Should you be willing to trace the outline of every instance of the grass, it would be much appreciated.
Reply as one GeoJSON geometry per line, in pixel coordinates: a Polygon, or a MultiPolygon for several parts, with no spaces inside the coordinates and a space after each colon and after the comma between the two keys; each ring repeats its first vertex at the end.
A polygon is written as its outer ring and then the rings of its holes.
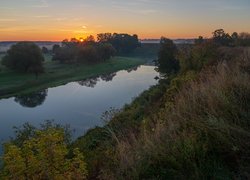
{"type": "Polygon", "coordinates": [[[88,164],[89,174],[90,178],[100,177],[100,179],[248,179],[250,175],[250,164],[249,160],[250,156],[250,115],[249,111],[250,107],[250,50],[234,51],[234,48],[227,48],[225,54],[226,56],[217,64],[206,67],[200,72],[195,73],[191,72],[179,75],[163,86],[161,85],[156,86],[145,92],[130,105],[125,106],[123,110],[114,116],[105,127],[92,129],[74,143],[74,147],[79,147],[84,154],[88,164]],[[229,54],[235,51],[234,57],[229,54]]]}
{"type": "MultiPolygon", "coordinates": [[[[145,61],[139,58],[115,57],[108,61],[103,63],[92,65],[75,65],[61,64],[57,62],[51,60],[51,56],[45,55],[45,59],[44,65],[45,69],[45,73],[41,74],[37,80],[34,74],[27,74],[19,73],[11,71],[0,65],[0,98],[3,98],[25,93],[27,93],[60,85],[70,82],[84,79],[97,76],[103,74],[115,72],[119,70],[126,69],[143,64],[145,61]]],[[[4,55],[0,55],[0,57],[4,55]]]]}

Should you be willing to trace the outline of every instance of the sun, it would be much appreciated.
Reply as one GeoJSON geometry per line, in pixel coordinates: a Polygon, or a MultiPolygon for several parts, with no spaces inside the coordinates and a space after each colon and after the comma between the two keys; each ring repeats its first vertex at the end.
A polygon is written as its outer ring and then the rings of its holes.
{"type": "Polygon", "coordinates": [[[82,38],[79,39],[81,43],[82,42],[85,40],[82,38]]]}

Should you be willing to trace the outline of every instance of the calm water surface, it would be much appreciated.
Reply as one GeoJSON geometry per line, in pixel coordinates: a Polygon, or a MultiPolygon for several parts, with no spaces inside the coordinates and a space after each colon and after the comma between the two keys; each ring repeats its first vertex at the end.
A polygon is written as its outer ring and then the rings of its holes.
{"type": "Polygon", "coordinates": [[[111,107],[118,108],[122,108],[126,103],[130,103],[132,99],[151,86],[157,84],[157,80],[153,79],[159,74],[154,70],[155,66],[141,66],[138,68],[119,72],[83,81],[69,83],[65,85],[48,89],[28,95],[9,98],[0,100],[0,119],[1,123],[0,130],[0,138],[2,142],[12,136],[13,136],[13,126],[20,126],[26,122],[28,122],[36,126],[43,122],[46,120],[55,120],[56,123],[64,124],[69,124],[71,128],[75,130],[74,137],[82,135],[90,128],[103,125],[102,121],[100,118],[103,113],[111,107]]]}

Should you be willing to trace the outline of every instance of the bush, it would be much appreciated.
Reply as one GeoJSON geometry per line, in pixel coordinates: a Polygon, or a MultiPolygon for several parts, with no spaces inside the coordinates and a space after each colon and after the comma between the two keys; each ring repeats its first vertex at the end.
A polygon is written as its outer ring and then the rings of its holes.
{"type": "Polygon", "coordinates": [[[79,151],[77,148],[73,149],[72,158],[68,158],[69,154],[67,135],[64,128],[60,126],[56,125],[52,125],[50,121],[41,126],[41,129],[37,129],[29,124],[25,124],[22,129],[17,129],[17,137],[10,142],[4,144],[3,167],[0,175],[1,179],[86,179],[87,173],[83,155],[79,151]]]}

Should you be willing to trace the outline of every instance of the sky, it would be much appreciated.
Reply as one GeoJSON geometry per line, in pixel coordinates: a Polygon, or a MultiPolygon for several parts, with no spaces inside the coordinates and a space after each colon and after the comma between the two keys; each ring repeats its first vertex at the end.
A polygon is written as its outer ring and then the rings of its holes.
{"type": "Polygon", "coordinates": [[[102,32],[138,34],[139,38],[159,38],[163,36],[170,38],[194,38],[199,36],[210,37],[212,32],[216,29],[222,28],[227,32],[250,32],[250,0],[0,0],[0,41],[39,40],[60,41],[66,38],[77,37],[75,38],[85,37],[89,35],[95,35],[102,32]]]}

